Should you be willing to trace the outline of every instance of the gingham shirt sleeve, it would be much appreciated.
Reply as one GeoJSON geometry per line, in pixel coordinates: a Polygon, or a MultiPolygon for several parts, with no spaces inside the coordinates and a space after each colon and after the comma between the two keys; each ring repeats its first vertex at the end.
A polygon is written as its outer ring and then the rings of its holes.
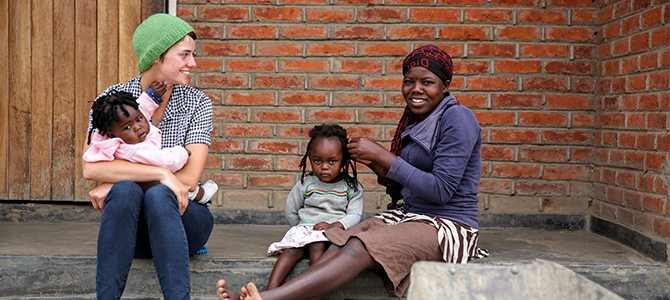
{"type": "Polygon", "coordinates": [[[198,98],[198,103],[189,123],[189,128],[185,138],[184,145],[195,143],[200,143],[205,144],[211,147],[211,143],[210,134],[213,129],[212,120],[212,107],[211,100],[201,91],[197,90],[198,98]]]}

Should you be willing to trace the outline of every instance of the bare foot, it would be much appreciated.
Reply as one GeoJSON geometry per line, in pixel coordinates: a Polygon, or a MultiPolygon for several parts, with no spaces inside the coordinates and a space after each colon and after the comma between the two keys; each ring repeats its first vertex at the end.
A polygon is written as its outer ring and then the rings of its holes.
{"type": "Polygon", "coordinates": [[[225,280],[222,279],[218,281],[216,285],[217,289],[217,295],[219,299],[220,300],[236,300],[240,299],[240,294],[234,291],[228,289],[225,284],[225,280]]]}
{"type": "Polygon", "coordinates": [[[263,300],[260,295],[257,288],[253,282],[249,282],[251,283],[248,283],[247,287],[242,287],[241,291],[240,300],[263,300]]]}

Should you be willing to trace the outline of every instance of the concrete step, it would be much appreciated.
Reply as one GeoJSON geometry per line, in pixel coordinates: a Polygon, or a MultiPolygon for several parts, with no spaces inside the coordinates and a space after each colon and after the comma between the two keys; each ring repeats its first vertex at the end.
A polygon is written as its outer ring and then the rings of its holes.
{"type": "MultiPolygon", "coordinates": [[[[670,279],[666,263],[655,261],[622,244],[585,230],[562,231],[558,230],[492,229],[482,228],[479,245],[491,251],[490,257],[472,263],[498,265],[514,265],[530,263],[537,258],[561,264],[627,299],[670,299],[670,279]]],[[[92,222],[0,222],[0,299],[95,299],[95,259],[98,223],[92,222]]],[[[265,255],[268,246],[271,242],[280,240],[289,226],[216,225],[208,243],[209,253],[191,257],[191,285],[193,299],[216,299],[214,290],[215,282],[222,277],[233,287],[238,288],[250,281],[257,283],[261,289],[265,287],[276,258],[265,255]]],[[[160,289],[151,259],[137,259],[133,262],[123,299],[161,299],[160,289]]],[[[350,283],[329,295],[327,299],[394,299],[383,290],[380,279],[370,272],[362,273],[350,283]]],[[[307,261],[302,261],[293,274],[298,274],[308,267],[307,261]]]]}

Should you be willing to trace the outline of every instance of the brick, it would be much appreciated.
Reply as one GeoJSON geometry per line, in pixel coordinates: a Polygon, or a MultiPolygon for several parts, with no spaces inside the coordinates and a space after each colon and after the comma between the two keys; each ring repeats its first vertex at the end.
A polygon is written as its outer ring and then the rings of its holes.
{"type": "Polygon", "coordinates": [[[612,39],[617,38],[621,36],[621,23],[612,23],[610,24],[605,26],[604,29],[604,38],[607,39],[612,39]]]}
{"type": "Polygon", "coordinates": [[[631,172],[619,171],[618,174],[617,183],[618,185],[623,187],[634,188],[636,184],[636,178],[635,173],[631,172]]]}
{"type": "Polygon", "coordinates": [[[563,91],[568,90],[568,80],[563,78],[534,77],[528,77],[523,80],[522,84],[523,90],[550,90],[563,91]]]}
{"type": "Polygon", "coordinates": [[[355,113],[350,111],[338,110],[317,110],[313,111],[306,112],[307,116],[306,116],[309,121],[328,122],[353,122],[355,119],[355,113]]]}
{"type": "Polygon", "coordinates": [[[596,119],[596,122],[599,127],[621,127],[625,126],[625,115],[620,113],[605,113],[603,114],[599,114],[596,119]]]}
{"type": "Polygon", "coordinates": [[[479,10],[481,9],[474,10],[466,9],[464,12],[464,21],[466,22],[489,23],[494,22],[492,23],[508,22],[512,21],[513,16],[513,12],[510,10],[479,10]]]}
{"type": "Polygon", "coordinates": [[[654,213],[663,214],[665,210],[664,207],[666,205],[665,200],[659,197],[650,196],[646,196],[644,197],[643,198],[643,207],[645,211],[653,212],[654,213]]]}
{"type": "Polygon", "coordinates": [[[604,23],[612,19],[614,15],[614,6],[609,6],[601,8],[600,13],[600,18],[599,16],[600,21],[604,23]]]}
{"type": "Polygon", "coordinates": [[[216,120],[240,121],[246,121],[248,114],[246,110],[223,109],[225,108],[213,107],[213,119],[216,120]]]}
{"type": "Polygon", "coordinates": [[[379,123],[396,124],[402,115],[402,111],[378,110],[364,110],[360,109],[359,112],[359,122],[372,122],[379,123]]]}
{"type": "Polygon", "coordinates": [[[270,170],[272,167],[272,157],[253,157],[249,156],[237,157],[233,156],[226,159],[227,168],[237,170],[270,170]]]}
{"type": "Polygon", "coordinates": [[[433,1],[431,0],[386,0],[385,3],[388,4],[407,4],[412,5],[433,4],[433,1]]]}
{"type": "Polygon", "coordinates": [[[548,4],[548,5],[553,6],[559,6],[564,7],[571,6],[569,7],[588,6],[592,6],[593,3],[597,1],[594,0],[550,0],[548,4]]]}
{"type": "Polygon", "coordinates": [[[270,105],[274,103],[274,93],[226,93],[226,104],[233,105],[270,105]]]}
{"type": "Polygon", "coordinates": [[[565,196],[567,193],[567,187],[565,183],[556,183],[534,182],[517,182],[515,189],[517,195],[522,195],[555,196],[565,196]]]}
{"type": "Polygon", "coordinates": [[[640,98],[640,109],[658,109],[659,107],[659,100],[657,96],[658,95],[641,95],[640,98]]]}
{"type": "Polygon", "coordinates": [[[489,27],[477,26],[449,26],[447,27],[441,27],[439,30],[440,39],[459,40],[489,40],[489,27]]]}
{"type": "Polygon", "coordinates": [[[248,186],[257,186],[270,187],[268,186],[277,187],[290,187],[294,185],[294,180],[293,176],[281,175],[273,175],[267,174],[269,175],[250,175],[248,178],[248,186]]]}
{"type": "Polygon", "coordinates": [[[654,222],[654,232],[665,238],[670,237],[670,222],[666,219],[657,218],[654,222]]]}
{"type": "Polygon", "coordinates": [[[430,22],[434,22],[455,23],[459,21],[459,10],[453,9],[449,9],[431,7],[431,8],[411,8],[409,19],[413,22],[419,22],[423,23],[430,22]]]}
{"type": "Polygon", "coordinates": [[[539,166],[527,166],[515,164],[516,165],[494,165],[491,171],[491,176],[495,177],[510,178],[539,178],[539,166]]]}
{"type": "Polygon", "coordinates": [[[244,148],[244,141],[238,140],[226,140],[212,139],[211,144],[210,150],[213,152],[241,152],[244,148]]]}
{"type": "Polygon", "coordinates": [[[380,128],[372,127],[364,127],[357,126],[353,127],[345,127],[347,134],[348,137],[363,137],[375,140],[380,138],[381,134],[381,132],[380,128]]]}
{"type": "Polygon", "coordinates": [[[275,71],[275,61],[272,59],[248,59],[246,60],[228,60],[226,64],[227,70],[235,72],[245,72],[252,71],[256,72],[259,71],[275,71]]]}
{"type": "Polygon", "coordinates": [[[524,94],[499,94],[493,97],[493,106],[498,107],[534,107],[539,108],[542,104],[542,100],[540,95],[524,94]]]}
{"type": "Polygon", "coordinates": [[[468,51],[468,55],[476,57],[480,56],[483,57],[491,56],[496,57],[506,57],[510,58],[514,57],[516,52],[516,48],[514,45],[504,44],[474,44],[469,47],[468,51]]]}
{"type": "Polygon", "coordinates": [[[595,75],[595,65],[591,62],[546,62],[545,65],[545,69],[547,73],[554,74],[579,75],[595,75]]]}
{"type": "Polygon", "coordinates": [[[531,143],[535,143],[539,141],[539,135],[537,132],[529,130],[522,130],[500,129],[492,129],[490,133],[490,140],[493,142],[510,142],[531,143]]]}
{"type": "Polygon", "coordinates": [[[633,0],[632,3],[632,9],[633,11],[637,11],[649,8],[651,5],[652,0],[633,0]]]}
{"type": "Polygon", "coordinates": [[[249,55],[249,46],[245,44],[240,44],[224,42],[204,42],[200,44],[200,48],[204,54],[211,56],[222,56],[245,55],[249,55]]]}
{"type": "Polygon", "coordinates": [[[269,43],[257,43],[256,49],[256,53],[261,56],[301,56],[303,51],[303,46],[299,44],[291,44],[269,43]]]}
{"type": "MultiPolygon", "coordinates": [[[[567,22],[567,16],[566,12],[562,11],[546,11],[526,10],[522,10],[518,12],[519,17],[519,21],[523,23],[563,23],[567,22]]],[[[577,12],[573,11],[573,15],[577,12]]],[[[466,11],[466,17],[468,12],[466,11]]]]}
{"type": "Polygon", "coordinates": [[[373,27],[355,26],[337,26],[333,28],[334,37],[340,39],[359,39],[366,40],[379,39],[383,38],[383,28],[377,26],[373,27]]]}
{"type": "Polygon", "coordinates": [[[646,162],[646,168],[658,171],[663,165],[667,160],[667,154],[650,152],[645,154],[646,156],[645,160],[646,162]]]}
{"type": "MultiPolygon", "coordinates": [[[[275,169],[281,171],[296,171],[300,170],[299,166],[300,164],[301,158],[294,158],[278,157],[277,160],[275,169]]],[[[309,169],[309,164],[307,164],[309,169]]]]}
{"type": "Polygon", "coordinates": [[[248,76],[224,75],[201,75],[199,79],[200,86],[223,87],[245,87],[249,85],[248,76]]]}
{"type": "Polygon", "coordinates": [[[205,164],[205,169],[217,169],[221,168],[222,161],[221,157],[217,156],[211,156],[211,155],[207,157],[205,164]]]}
{"type": "Polygon", "coordinates": [[[633,58],[622,59],[621,62],[621,73],[624,74],[629,74],[634,72],[638,70],[638,62],[637,57],[631,57],[633,58]]]}
{"type": "Polygon", "coordinates": [[[334,76],[326,75],[324,76],[312,76],[310,79],[310,87],[315,88],[339,89],[340,88],[359,88],[359,76],[350,76],[346,75],[334,76]]]}
{"type": "Polygon", "coordinates": [[[627,85],[629,90],[642,90],[646,89],[646,85],[647,75],[642,75],[638,76],[632,76],[628,77],[628,81],[627,85]]]}
{"type": "Polygon", "coordinates": [[[542,131],[543,142],[555,142],[563,144],[567,143],[572,144],[580,144],[591,143],[593,139],[593,133],[589,132],[581,131],[571,131],[559,132],[551,130],[546,130],[542,131]]]}
{"type": "MultiPolygon", "coordinates": [[[[486,3],[488,1],[486,0],[437,0],[437,3],[440,4],[459,5],[476,6],[480,6],[486,3]]],[[[410,1],[414,1],[412,0],[407,0],[410,1]]],[[[431,2],[428,3],[432,3],[432,0],[431,2]]]]}
{"type": "Polygon", "coordinates": [[[276,37],[276,32],[277,30],[275,26],[230,26],[228,30],[228,36],[238,38],[263,39],[272,39],[276,37]]]}
{"type": "Polygon", "coordinates": [[[382,69],[382,65],[381,61],[375,60],[336,60],[334,63],[334,72],[345,73],[381,73],[382,69]]]}
{"type": "MultiPolygon", "coordinates": [[[[626,110],[636,110],[638,107],[637,102],[638,104],[638,97],[636,96],[622,96],[620,101],[621,105],[621,109],[626,110]]],[[[616,99],[616,96],[612,98],[616,99]]]]}
{"type": "Polygon", "coordinates": [[[475,78],[468,78],[468,90],[514,90],[518,87],[517,86],[516,78],[510,77],[479,77],[475,78]]]}
{"type": "MultiPolygon", "coordinates": [[[[636,137],[634,134],[626,133],[621,133],[618,138],[619,142],[619,146],[622,147],[634,148],[636,143],[636,137]]],[[[643,160],[644,156],[642,156],[643,160]]]]}
{"type": "Polygon", "coordinates": [[[280,61],[280,70],[287,71],[296,71],[323,72],[328,71],[329,67],[329,62],[326,60],[315,60],[298,59],[294,60],[284,60],[280,61]]]}
{"type": "Polygon", "coordinates": [[[544,167],[544,171],[542,177],[547,180],[581,180],[583,181],[590,180],[591,174],[591,170],[586,166],[572,166],[566,167],[562,166],[560,167],[544,167]]]}
{"type": "Polygon", "coordinates": [[[474,95],[459,95],[458,97],[458,101],[464,106],[470,108],[486,108],[487,106],[487,98],[486,96],[474,95]]]}
{"type": "Polygon", "coordinates": [[[562,126],[566,126],[568,119],[566,115],[562,114],[551,113],[529,112],[519,112],[519,124],[529,125],[562,126]]]}
{"type": "Polygon", "coordinates": [[[313,128],[313,126],[309,126],[307,125],[305,126],[278,126],[277,133],[278,137],[287,138],[309,138],[308,134],[309,130],[313,128]]]}
{"type": "MultiPolygon", "coordinates": [[[[602,181],[606,183],[613,184],[617,183],[616,182],[616,171],[609,169],[604,169],[602,172],[602,181]]],[[[612,187],[608,187],[607,190],[608,190],[607,194],[617,194],[616,190],[612,190],[612,187]]]]}
{"type": "Polygon", "coordinates": [[[661,73],[653,73],[649,75],[649,89],[667,89],[669,85],[670,79],[670,72],[665,72],[661,73]]]}
{"type": "Polygon", "coordinates": [[[572,87],[572,91],[578,93],[590,93],[594,94],[596,90],[596,83],[595,79],[587,78],[573,78],[571,81],[572,87]]]}
{"type": "Polygon", "coordinates": [[[300,121],[301,116],[299,112],[289,111],[259,111],[254,113],[254,119],[259,122],[270,122],[274,123],[276,122],[280,123],[291,122],[296,122],[300,121]]]}
{"type": "Polygon", "coordinates": [[[396,56],[407,55],[410,51],[407,45],[400,44],[386,43],[375,43],[373,44],[362,44],[358,46],[359,51],[358,52],[359,55],[370,56],[378,56],[382,55],[387,56],[387,55],[396,56]]]}
{"type": "Polygon", "coordinates": [[[366,22],[388,22],[407,21],[407,9],[375,8],[368,8],[359,10],[358,15],[358,20],[366,22]]]}
{"type": "Polygon", "coordinates": [[[538,6],[539,4],[539,0],[491,0],[490,3],[491,5],[504,6],[518,6],[522,7],[524,6],[529,7],[538,6]]]}
{"type": "Polygon", "coordinates": [[[214,180],[219,186],[223,186],[232,187],[237,186],[241,187],[243,184],[243,175],[238,173],[207,173],[203,174],[206,178],[214,180]]]}
{"type": "Polygon", "coordinates": [[[511,182],[507,181],[499,180],[495,180],[484,178],[482,178],[480,182],[479,187],[480,193],[508,194],[507,195],[511,194],[511,182]]]}
{"type": "Polygon", "coordinates": [[[568,46],[564,45],[520,45],[520,51],[522,56],[533,57],[567,57],[570,52],[568,46]]]}
{"type": "Polygon", "coordinates": [[[383,105],[383,99],[381,95],[377,94],[362,94],[357,92],[352,94],[348,93],[339,93],[334,95],[333,101],[334,105],[349,106],[374,106],[383,105]]]}
{"type": "Polygon", "coordinates": [[[575,24],[594,24],[599,21],[599,18],[598,11],[594,10],[587,10],[576,9],[572,10],[572,22],[575,24]]]}
{"type": "MultiPolygon", "coordinates": [[[[655,149],[655,135],[653,134],[638,134],[638,146],[639,148],[648,149],[655,149]]],[[[656,165],[660,166],[660,164],[654,163],[654,165],[656,165]]],[[[652,160],[648,160],[649,163],[652,160]]]]}
{"type": "Polygon", "coordinates": [[[614,14],[615,12],[615,17],[619,17],[623,15],[626,15],[631,12],[630,7],[630,1],[623,1],[616,4],[615,7],[614,14]]]}
{"type": "Polygon", "coordinates": [[[542,212],[550,214],[575,214],[580,215],[588,213],[589,203],[588,199],[576,199],[572,197],[562,198],[557,198],[554,197],[550,198],[542,198],[542,212]]]}
{"type": "Polygon", "coordinates": [[[282,0],[282,3],[287,4],[327,4],[328,2],[328,0],[282,0]]]}
{"type": "Polygon", "coordinates": [[[585,162],[589,162],[593,156],[594,152],[592,149],[572,149],[570,153],[570,160],[572,161],[585,162]]]}
{"type": "Polygon", "coordinates": [[[290,153],[295,154],[299,153],[299,143],[293,142],[286,142],[267,140],[259,140],[255,141],[250,141],[250,151],[258,153],[270,153],[279,154],[290,153]]]}
{"type": "Polygon", "coordinates": [[[436,37],[436,32],[434,27],[421,26],[414,26],[410,27],[406,26],[400,27],[389,27],[386,34],[389,40],[402,40],[413,39],[411,40],[420,39],[432,39],[436,37]]]}
{"type": "Polygon", "coordinates": [[[537,198],[531,197],[521,197],[516,195],[511,197],[499,196],[489,196],[489,209],[490,213],[502,214],[506,213],[510,213],[514,214],[518,213],[527,214],[536,214],[540,209],[541,204],[541,200],[537,198]]]}
{"type": "Polygon", "coordinates": [[[620,67],[621,65],[619,60],[615,60],[606,62],[605,61],[605,65],[604,70],[602,75],[608,75],[619,74],[620,72],[620,67]]]}
{"type": "Polygon", "coordinates": [[[319,21],[334,22],[349,21],[353,20],[354,16],[354,9],[339,9],[335,10],[309,9],[307,12],[307,19],[311,21],[319,21]]]}
{"type": "Polygon", "coordinates": [[[326,94],[322,93],[311,93],[289,92],[280,93],[279,99],[280,103],[292,105],[326,105],[328,101],[326,94]]]}
{"type": "Polygon", "coordinates": [[[365,78],[364,85],[366,89],[396,89],[402,86],[402,78],[393,76],[395,77],[370,78],[365,78]]]}
{"type": "Polygon", "coordinates": [[[593,99],[589,96],[565,95],[554,95],[550,94],[546,96],[546,101],[545,106],[555,108],[563,108],[586,109],[593,109],[593,99]]]}
{"type": "Polygon", "coordinates": [[[382,0],[334,0],[334,3],[338,3],[355,4],[381,4],[382,2],[382,0]]]}
{"type": "Polygon", "coordinates": [[[248,10],[244,8],[239,7],[198,7],[198,18],[205,20],[248,20],[248,10]]]}
{"type": "Polygon", "coordinates": [[[571,41],[583,42],[590,41],[594,41],[594,36],[593,31],[589,28],[547,28],[545,31],[545,35],[548,40],[571,41]]]}
{"type": "Polygon", "coordinates": [[[224,132],[226,136],[244,136],[265,137],[272,136],[273,132],[273,127],[265,125],[229,125],[225,127],[224,132]]]}
{"type": "Polygon", "coordinates": [[[220,71],[221,69],[222,63],[221,59],[199,58],[195,59],[197,66],[196,68],[200,70],[211,71],[220,71]]]}
{"type": "Polygon", "coordinates": [[[298,8],[284,7],[266,7],[264,8],[257,8],[253,10],[254,20],[270,21],[302,21],[302,9],[298,8]]]}
{"type": "Polygon", "coordinates": [[[538,73],[542,72],[542,66],[541,61],[537,60],[504,60],[500,61],[495,61],[495,67],[496,71],[506,73],[538,73]]]}
{"type": "Polygon", "coordinates": [[[628,35],[632,32],[638,30],[640,27],[640,15],[636,15],[626,19],[622,22],[621,32],[623,36],[628,35]]]}
{"type": "Polygon", "coordinates": [[[644,165],[644,154],[642,153],[631,151],[627,151],[625,154],[625,166],[631,168],[639,169],[643,169],[644,165]]]}
{"type": "Polygon", "coordinates": [[[260,210],[266,210],[269,202],[269,193],[266,191],[232,190],[224,190],[222,193],[223,202],[222,209],[237,209],[260,210]]]}
{"type": "Polygon", "coordinates": [[[495,160],[502,161],[510,161],[514,160],[514,150],[510,148],[506,147],[482,146],[482,160],[488,161],[490,160],[497,161],[495,160]]]}
{"type": "MultiPolygon", "coordinates": [[[[666,26],[664,27],[666,28],[652,31],[651,36],[651,47],[657,47],[670,44],[670,29],[666,26]]],[[[642,46],[646,45],[644,40],[645,36],[643,34],[635,40],[640,41],[640,49],[643,49],[642,46]]],[[[631,39],[631,43],[634,41],[631,39]]],[[[669,13],[666,14],[670,14],[670,11],[669,13]]]]}
{"type": "Polygon", "coordinates": [[[515,118],[514,113],[489,112],[475,112],[475,116],[481,125],[506,125],[513,124],[515,118]]]}
{"type": "Polygon", "coordinates": [[[221,26],[210,26],[202,25],[200,26],[191,24],[197,37],[202,38],[221,38],[223,30],[221,26]]]}
{"type": "Polygon", "coordinates": [[[626,117],[626,122],[625,124],[626,128],[630,129],[637,128],[643,128],[645,123],[645,119],[644,114],[639,113],[641,114],[628,114],[626,117]]]}
{"type": "Polygon", "coordinates": [[[522,148],[519,153],[519,161],[547,162],[566,162],[568,159],[568,153],[566,149],[535,148],[522,148]]]}
{"type": "Polygon", "coordinates": [[[592,114],[584,114],[572,113],[571,125],[575,127],[593,127],[595,124],[595,116],[592,114]]]}
{"type": "Polygon", "coordinates": [[[259,76],[261,75],[255,77],[255,82],[253,83],[257,86],[265,87],[288,88],[299,88],[304,86],[304,78],[301,76],[265,76],[267,75],[259,76]]]}
{"type": "Polygon", "coordinates": [[[354,54],[354,43],[337,43],[335,44],[311,44],[307,46],[307,54],[311,56],[332,56],[349,55],[354,54]]]}
{"type": "Polygon", "coordinates": [[[639,193],[625,192],[624,191],[623,198],[623,202],[624,206],[638,210],[642,209],[642,198],[640,194],[639,193]]]}
{"type": "Polygon", "coordinates": [[[323,26],[283,26],[281,29],[281,37],[288,38],[326,38],[328,32],[327,27],[323,26]]]}
{"type": "Polygon", "coordinates": [[[516,40],[538,40],[541,36],[539,28],[535,27],[513,26],[506,27],[499,27],[495,28],[495,34],[503,40],[511,39],[516,40]]]}
{"type": "Polygon", "coordinates": [[[636,52],[642,50],[648,49],[649,47],[650,35],[648,32],[644,32],[633,36],[630,39],[630,49],[632,52],[636,52]]]}
{"type": "Polygon", "coordinates": [[[624,39],[616,40],[613,45],[612,52],[615,56],[616,55],[624,54],[630,51],[629,43],[629,39],[625,38],[624,39]]]}
{"type": "Polygon", "coordinates": [[[647,115],[647,122],[646,129],[650,129],[651,130],[655,129],[659,129],[663,130],[667,128],[667,113],[650,113],[648,114],[647,115]]]}

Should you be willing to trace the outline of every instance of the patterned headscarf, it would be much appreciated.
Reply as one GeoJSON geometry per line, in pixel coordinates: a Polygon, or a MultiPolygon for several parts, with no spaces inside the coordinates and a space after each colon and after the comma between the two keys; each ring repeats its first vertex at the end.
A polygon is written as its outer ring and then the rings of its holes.
{"type": "MultiPolygon", "coordinates": [[[[418,48],[411,52],[403,61],[403,75],[412,68],[418,66],[426,68],[436,74],[444,82],[452,80],[453,64],[451,59],[447,52],[433,45],[426,45],[418,48]]],[[[402,149],[402,141],[401,137],[402,133],[408,125],[418,122],[420,120],[419,116],[411,112],[410,108],[406,106],[396,129],[391,145],[391,152],[399,156],[402,149]]],[[[396,208],[398,199],[403,199],[399,192],[403,187],[393,181],[387,185],[386,193],[391,196],[392,202],[387,205],[388,210],[396,208]]]]}

